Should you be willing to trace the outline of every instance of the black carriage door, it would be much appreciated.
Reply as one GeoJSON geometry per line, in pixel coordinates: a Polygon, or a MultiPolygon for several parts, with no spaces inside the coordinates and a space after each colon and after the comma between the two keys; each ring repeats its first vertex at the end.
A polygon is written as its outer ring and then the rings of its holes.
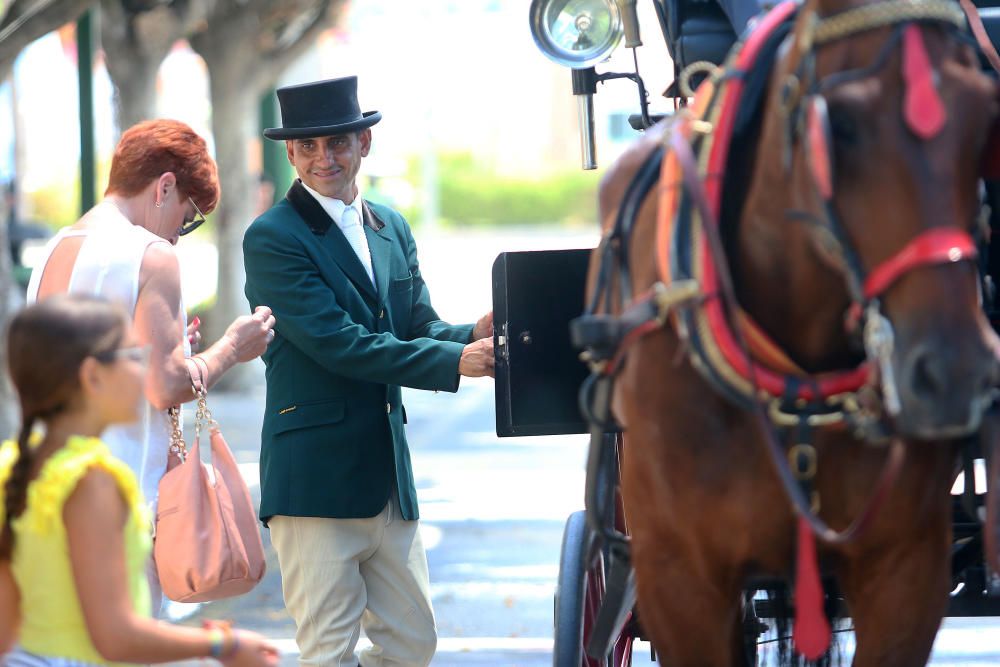
{"type": "Polygon", "coordinates": [[[500,254],[493,265],[492,284],[495,325],[496,383],[496,428],[498,437],[585,433],[589,430],[578,409],[578,390],[588,371],[570,344],[568,322],[583,312],[586,275],[591,249],[509,252],[500,254]]]}

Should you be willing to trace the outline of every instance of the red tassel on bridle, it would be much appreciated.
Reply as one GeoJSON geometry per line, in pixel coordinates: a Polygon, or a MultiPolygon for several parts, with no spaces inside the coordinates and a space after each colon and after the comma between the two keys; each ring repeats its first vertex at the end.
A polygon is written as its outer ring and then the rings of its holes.
{"type": "Polygon", "coordinates": [[[903,41],[903,59],[902,72],[905,85],[905,94],[903,106],[903,114],[907,125],[911,131],[923,140],[929,140],[938,134],[943,127],[947,116],[943,102],[936,88],[934,74],[919,25],[911,23],[904,28],[903,41]]]}
{"type": "Polygon", "coordinates": [[[798,537],[797,542],[797,566],[794,595],[795,614],[793,632],[793,640],[796,651],[808,660],[816,660],[826,652],[831,642],[831,628],[824,611],[824,596],[819,571],[815,540],[812,530],[805,518],[799,516],[797,524],[798,537]]]}

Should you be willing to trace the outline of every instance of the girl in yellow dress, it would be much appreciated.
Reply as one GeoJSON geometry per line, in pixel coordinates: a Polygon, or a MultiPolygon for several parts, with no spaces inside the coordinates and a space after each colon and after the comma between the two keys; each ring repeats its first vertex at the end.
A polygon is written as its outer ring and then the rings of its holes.
{"type": "Polygon", "coordinates": [[[141,403],[148,348],[137,347],[124,310],[103,301],[79,297],[53,297],[23,310],[12,320],[7,337],[7,354],[11,377],[21,400],[22,425],[18,440],[0,445],[0,663],[8,667],[64,667],[167,662],[199,657],[215,657],[228,667],[253,667],[277,664],[277,651],[257,634],[217,626],[207,629],[174,626],[151,619],[145,565],[150,550],[149,517],[134,475],[126,465],[112,456],[99,437],[107,426],[135,421],[141,403]],[[43,436],[32,435],[35,426],[44,426],[43,436]]]}

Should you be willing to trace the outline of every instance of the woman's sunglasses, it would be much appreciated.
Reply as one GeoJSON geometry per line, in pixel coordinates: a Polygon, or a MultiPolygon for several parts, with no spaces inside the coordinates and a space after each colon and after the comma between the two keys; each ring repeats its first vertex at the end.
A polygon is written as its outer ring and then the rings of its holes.
{"type": "Polygon", "coordinates": [[[184,221],[180,229],[179,234],[181,236],[187,235],[195,230],[203,224],[206,220],[204,215],[200,210],[197,205],[190,196],[188,199],[195,211],[195,217],[190,221],[184,221]]]}

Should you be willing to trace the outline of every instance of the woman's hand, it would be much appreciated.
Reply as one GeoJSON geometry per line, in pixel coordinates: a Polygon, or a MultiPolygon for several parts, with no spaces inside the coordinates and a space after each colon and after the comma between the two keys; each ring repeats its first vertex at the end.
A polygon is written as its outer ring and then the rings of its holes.
{"type": "Polygon", "coordinates": [[[275,319],[269,307],[265,306],[258,306],[255,310],[253,315],[238,317],[227,329],[224,336],[231,344],[238,362],[245,362],[253,360],[263,354],[269,344],[274,338],[275,319]]]}
{"type": "Polygon", "coordinates": [[[236,641],[236,649],[234,653],[221,661],[225,667],[260,667],[278,665],[279,655],[277,649],[262,636],[252,632],[240,630],[233,630],[233,637],[236,641]]]}
{"type": "Polygon", "coordinates": [[[199,352],[202,336],[199,330],[200,324],[200,317],[195,316],[189,324],[186,331],[187,338],[191,348],[191,353],[199,352]]]}

